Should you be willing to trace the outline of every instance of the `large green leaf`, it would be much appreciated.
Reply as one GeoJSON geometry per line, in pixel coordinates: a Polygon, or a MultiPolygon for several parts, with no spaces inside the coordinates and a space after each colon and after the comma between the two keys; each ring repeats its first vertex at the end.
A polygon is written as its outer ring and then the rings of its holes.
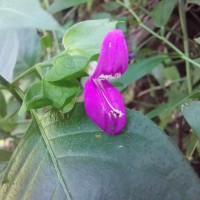
{"type": "Polygon", "coordinates": [[[169,200],[187,200],[185,199],[199,200],[200,192],[200,182],[190,166],[166,134],[161,131],[155,124],[138,112],[127,110],[128,117],[127,126],[122,134],[117,136],[109,136],[104,133],[86,116],[83,104],[78,104],[74,110],[69,113],[64,117],[54,113],[48,113],[44,116],[39,117],[34,113],[35,119],[14,153],[8,167],[3,180],[0,195],[0,199],[8,200],[35,199],[35,200],[42,199],[48,200],[53,199],[59,200],[63,199],[84,200],[116,200],[129,199],[142,200],[146,199],[151,200],[158,200],[162,199],[169,200]]]}
{"type": "MultiPolygon", "coordinates": [[[[17,58],[19,48],[19,44],[20,45],[18,40],[16,31],[15,30],[11,30],[7,29],[9,30],[1,30],[0,33],[0,73],[3,77],[9,81],[11,81],[13,76],[13,73],[17,58]]],[[[1,16],[1,11],[0,14],[1,16]]],[[[1,22],[1,17],[0,20],[1,22]]]]}
{"type": "Polygon", "coordinates": [[[80,4],[85,3],[88,1],[86,0],[57,0],[53,3],[52,3],[48,10],[49,12],[54,13],[55,13],[68,8],[71,7],[76,6],[80,4]]]}
{"type": "Polygon", "coordinates": [[[168,21],[176,4],[176,0],[161,0],[161,1],[157,3],[152,12],[152,19],[155,25],[159,27],[165,26],[168,21]]]}
{"type": "Polygon", "coordinates": [[[17,28],[19,29],[15,29],[1,30],[0,35],[0,45],[1,43],[0,50],[0,74],[9,81],[10,81],[17,76],[39,61],[40,53],[40,46],[39,37],[35,29],[27,28],[17,28]]]}
{"type": "Polygon", "coordinates": [[[50,30],[61,30],[60,26],[58,24],[54,19],[52,16],[42,9],[38,0],[18,0],[20,1],[14,0],[1,0],[0,3],[0,29],[14,28],[23,27],[31,27],[50,30]]]}
{"type": "Polygon", "coordinates": [[[72,54],[86,56],[84,57],[90,58],[92,55],[97,54],[100,52],[100,48],[104,37],[108,32],[114,29],[115,29],[117,21],[112,21],[108,19],[103,19],[101,20],[89,20],[78,23],[71,27],[65,34],[63,38],[63,44],[68,53],[72,54]]]}
{"type": "Polygon", "coordinates": [[[200,141],[200,101],[193,101],[193,102],[182,105],[182,111],[184,116],[186,120],[194,131],[200,141]]]}
{"type": "Polygon", "coordinates": [[[13,73],[14,78],[22,73],[29,68],[35,64],[39,62],[40,54],[40,50],[41,50],[40,46],[40,42],[39,37],[36,30],[35,29],[27,28],[21,28],[16,30],[19,43],[20,44],[19,47],[16,65],[15,64],[14,75],[13,73]]]}

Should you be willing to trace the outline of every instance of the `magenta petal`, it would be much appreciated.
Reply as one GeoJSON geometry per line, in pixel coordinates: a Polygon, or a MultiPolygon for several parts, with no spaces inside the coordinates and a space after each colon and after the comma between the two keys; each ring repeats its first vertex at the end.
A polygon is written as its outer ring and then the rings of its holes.
{"type": "Polygon", "coordinates": [[[128,66],[128,52],[126,42],[123,33],[119,30],[115,30],[110,32],[106,35],[102,44],[101,50],[96,69],[92,75],[91,77],[95,79],[99,78],[100,79],[108,79],[117,78],[121,76],[126,70],[128,66]]]}
{"type": "Polygon", "coordinates": [[[104,131],[109,134],[111,134],[115,135],[120,133],[124,127],[126,123],[126,115],[124,103],[121,95],[119,91],[112,86],[107,80],[95,80],[90,78],[86,81],[85,85],[84,94],[85,107],[87,115],[104,131]]]}

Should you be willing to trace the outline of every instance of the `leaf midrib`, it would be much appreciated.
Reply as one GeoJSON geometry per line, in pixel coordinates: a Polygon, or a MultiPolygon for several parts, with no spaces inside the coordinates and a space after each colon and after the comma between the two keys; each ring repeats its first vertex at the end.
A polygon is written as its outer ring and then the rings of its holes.
{"type": "Polygon", "coordinates": [[[37,114],[33,109],[31,112],[36,121],[37,124],[43,138],[44,142],[46,145],[48,152],[49,153],[51,158],[56,172],[59,180],[67,197],[69,200],[73,200],[72,196],[69,189],[66,184],[63,178],[58,165],[57,160],[50,143],[46,135],[45,130],[37,114]]]}

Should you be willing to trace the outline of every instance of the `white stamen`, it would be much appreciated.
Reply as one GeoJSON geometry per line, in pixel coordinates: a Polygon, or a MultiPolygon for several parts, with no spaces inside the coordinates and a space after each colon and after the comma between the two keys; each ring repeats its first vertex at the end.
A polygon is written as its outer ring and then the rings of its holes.
{"type": "Polygon", "coordinates": [[[110,49],[112,45],[110,41],[109,43],[109,47],[110,49]]]}
{"type": "Polygon", "coordinates": [[[115,79],[121,77],[121,73],[117,73],[113,76],[114,75],[109,75],[101,74],[98,78],[98,79],[103,80],[107,79],[105,80],[111,79],[115,79]]]}
{"type": "Polygon", "coordinates": [[[94,70],[95,71],[97,64],[97,62],[95,61],[91,61],[88,65],[87,69],[86,70],[86,71],[88,74],[89,75],[93,74],[94,70]]]}

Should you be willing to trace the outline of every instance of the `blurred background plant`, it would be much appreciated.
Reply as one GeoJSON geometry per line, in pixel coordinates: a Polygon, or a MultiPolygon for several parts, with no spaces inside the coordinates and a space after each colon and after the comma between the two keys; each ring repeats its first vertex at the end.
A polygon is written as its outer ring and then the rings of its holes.
{"type": "MultiPolygon", "coordinates": [[[[118,26],[125,33],[130,53],[135,52],[136,58],[130,60],[128,72],[121,78],[113,82],[123,94],[125,103],[128,108],[141,111],[147,116],[155,121],[175,142],[182,152],[190,162],[200,176],[200,150],[199,137],[200,129],[199,127],[191,129],[185,119],[186,118],[191,125],[196,118],[188,117],[188,115],[198,109],[198,105],[189,111],[183,106],[183,113],[180,109],[181,105],[185,105],[192,100],[198,100],[200,96],[199,90],[200,84],[200,0],[160,0],[126,0],[122,1],[100,0],[40,0],[41,5],[34,0],[29,1],[21,0],[19,4],[14,3],[14,0],[4,0],[0,2],[0,9],[7,6],[11,9],[20,11],[24,15],[15,17],[16,21],[21,23],[12,22],[12,16],[8,13],[0,12],[0,70],[2,76],[6,77],[7,81],[18,84],[23,91],[27,91],[31,84],[38,80],[43,72],[39,67],[34,74],[30,70],[30,75],[25,77],[19,75],[26,70],[37,63],[42,62],[51,58],[63,51],[62,41],[63,33],[76,23],[84,20],[93,19],[105,19],[103,18],[116,19],[119,21],[118,26]],[[9,22],[4,19],[9,18],[9,22]]],[[[8,162],[20,139],[26,131],[30,123],[30,117],[28,114],[18,115],[21,100],[13,97],[9,91],[4,80],[0,81],[0,160],[4,163],[8,162]]],[[[81,93],[78,100],[82,100],[81,93]]],[[[199,116],[197,111],[195,116],[199,116]]]]}

